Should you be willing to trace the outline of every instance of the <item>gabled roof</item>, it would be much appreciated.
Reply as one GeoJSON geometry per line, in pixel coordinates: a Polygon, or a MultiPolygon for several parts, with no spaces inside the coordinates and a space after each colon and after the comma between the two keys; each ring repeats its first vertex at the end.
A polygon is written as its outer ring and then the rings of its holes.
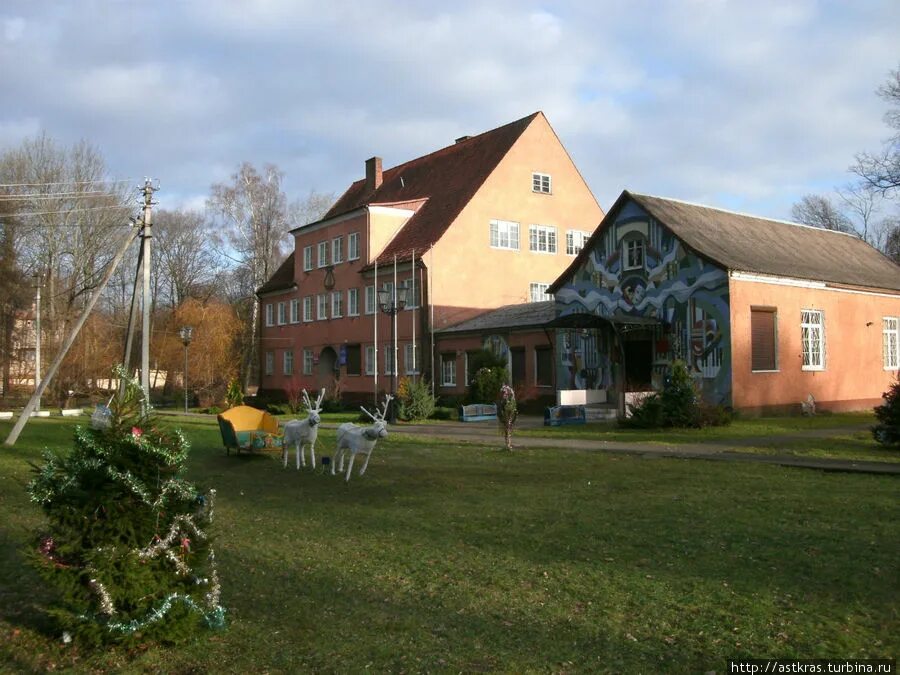
{"type": "Polygon", "coordinates": [[[622,207],[631,199],[697,253],[724,268],[730,270],[881,289],[900,290],[900,267],[857,236],[784,221],[768,219],[686,202],[624,191],[570,266],[550,287],[549,292],[557,291],[584,262],[602,231],[615,222],[622,207]]]}
{"type": "Polygon", "coordinates": [[[542,326],[555,318],[554,300],[547,301],[513,304],[490,310],[480,315],[450,327],[436,331],[441,334],[469,332],[481,332],[542,326]]]}
{"type": "Polygon", "coordinates": [[[257,296],[275,291],[291,289],[295,284],[294,277],[294,253],[291,252],[270,278],[261,286],[257,290],[257,296]]]}
{"type": "Polygon", "coordinates": [[[541,112],[537,112],[521,119],[461,141],[426,155],[383,171],[383,182],[377,189],[367,191],[365,178],[355,181],[324,216],[323,221],[368,205],[401,203],[419,200],[427,200],[407,222],[379,256],[379,262],[392,260],[395,254],[400,260],[409,257],[414,249],[418,254],[427,250],[440,238],[525,130],[541,112]]]}

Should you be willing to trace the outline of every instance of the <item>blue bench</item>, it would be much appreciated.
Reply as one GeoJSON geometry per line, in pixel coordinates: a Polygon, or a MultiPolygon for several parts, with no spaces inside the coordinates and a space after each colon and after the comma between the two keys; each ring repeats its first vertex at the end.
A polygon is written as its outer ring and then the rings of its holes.
{"type": "Polygon", "coordinates": [[[544,414],[544,426],[582,425],[586,423],[586,414],[584,405],[563,405],[559,406],[547,407],[544,414]]]}
{"type": "Polygon", "coordinates": [[[471,422],[497,420],[497,406],[494,404],[472,404],[459,407],[459,419],[463,422],[471,422]]]}

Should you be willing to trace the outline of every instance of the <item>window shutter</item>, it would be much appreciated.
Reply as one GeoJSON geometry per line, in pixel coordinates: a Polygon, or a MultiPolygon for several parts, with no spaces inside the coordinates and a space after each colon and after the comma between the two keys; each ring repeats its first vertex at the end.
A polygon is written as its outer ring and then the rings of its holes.
{"type": "Polygon", "coordinates": [[[751,309],[751,354],[752,370],[776,370],[776,352],[775,327],[776,312],[771,310],[761,310],[751,309]]]}

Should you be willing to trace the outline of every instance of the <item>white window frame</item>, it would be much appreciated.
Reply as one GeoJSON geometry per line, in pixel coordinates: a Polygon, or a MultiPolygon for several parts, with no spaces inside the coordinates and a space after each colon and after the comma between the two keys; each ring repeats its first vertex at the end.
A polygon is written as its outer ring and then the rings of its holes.
{"type": "Polygon", "coordinates": [[[328,241],[318,242],[317,252],[317,267],[322,268],[327,267],[329,263],[329,253],[328,249],[329,243],[328,241]]]}
{"type": "Polygon", "coordinates": [[[300,301],[299,298],[291,298],[290,303],[289,322],[292,324],[295,324],[299,322],[299,305],[300,301]]]}
{"type": "Polygon", "coordinates": [[[407,302],[405,306],[405,310],[417,309],[421,307],[419,301],[421,297],[421,283],[416,283],[414,289],[413,286],[414,277],[409,277],[400,283],[405,283],[407,290],[407,302]],[[415,295],[413,292],[415,289],[415,295]]]}
{"type": "Polygon", "coordinates": [[[455,354],[450,358],[445,358],[445,354],[441,354],[441,386],[448,387],[456,387],[456,362],[457,360],[455,354]]]}
{"type": "Polygon", "coordinates": [[[283,355],[283,375],[289,376],[293,374],[293,350],[284,350],[283,355]]]}
{"type": "Polygon", "coordinates": [[[347,290],[347,316],[359,316],[358,288],[351,288],[347,290]]]}
{"type": "Polygon", "coordinates": [[[490,247],[496,249],[518,251],[520,248],[519,244],[520,226],[519,222],[491,219],[489,226],[489,237],[490,247]]]}
{"type": "Polygon", "coordinates": [[[317,320],[325,320],[329,317],[327,316],[328,306],[328,294],[318,294],[317,299],[317,312],[316,316],[317,320]]]}
{"type": "Polygon", "coordinates": [[[802,371],[825,371],[825,328],[824,311],[816,309],[801,309],[801,337],[802,371]],[[818,345],[818,361],[814,361],[814,354],[813,347],[814,343],[818,345]]]}
{"type": "Polygon", "coordinates": [[[303,248],[304,263],[303,270],[306,271],[311,271],[313,268],[313,247],[314,246],[310,245],[303,248]]]}
{"type": "Polygon", "coordinates": [[[265,367],[264,365],[265,375],[270,376],[274,374],[274,365],[275,357],[274,352],[270,351],[266,351],[265,356],[265,367]]]}
{"type": "Polygon", "coordinates": [[[343,236],[337,236],[332,239],[332,263],[336,265],[343,262],[343,236]]]}
{"type": "Polygon", "coordinates": [[[374,345],[367,345],[365,349],[365,375],[376,375],[376,351],[374,345]]]}
{"type": "Polygon", "coordinates": [[[359,232],[355,232],[348,235],[348,255],[347,257],[348,261],[360,259],[359,248],[359,232]]]}
{"type": "Polygon", "coordinates": [[[270,303],[265,306],[265,324],[268,328],[275,325],[274,316],[275,316],[274,309],[274,305],[270,303]]]}
{"type": "Polygon", "coordinates": [[[365,292],[364,311],[366,315],[374,314],[376,310],[377,297],[375,291],[375,285],[365,286],[365,292]]]}
{"type": "Polygon", "coordinates": [[[590,233],[578,230],[568,230],[566,233],[566,255],[573,256],[577,256],[583,248],[590,236],[590,233]]]}
{"type": "Polygon", "coordinates": [[[534,224],[529,226],[529,251],[536,253],[555,255],[558,249],[557,242],[557,228],[554,226],[540,225],[534,224]]]}
{"type": "Polygon", "coordinates": [[[287,324],[286,303],[283,301],[279,301],[277,304],[277,324],[280,326],[287,324]]]}
{"type": "Polygon", "coordinates": [[[332,307],[331,318],[343,318],[343,291],[334,291],[331,295],[331,305],[332,307]]]}
{"type": "Polygon", "coordinates": [[[395,354],[393,346],[389,344],[383,349],[384,359],[384,375],[398,375],[397,363],[393,363],[395,354]],[[391,374],[391,366],[394,365],[394,372],[391,374]]]}
{"type": "Polygon", "coordinates": [[[303,349],[303,369],[302,371],[304,375],[312,375],[313,371],[314,363],[314,355],[312,349],[303,349]]]}
{"type": "Polygon", "coordinates": [[[311,322],[314,320],[313,311],[313,296],[305,296],[303,299],[303,322],[311,322]]]}
{"type": "Polygon", "coordinates": [[[645,251],[645,247],[643,239],[628,239],[623,244],[623,270],[644,269],[645,251]],[[640,251],[640,260],[636,263],[632,261],[632,252],[640,251]]]}
{"type": "Polygon", "coordinates": [[[404,345],[404,356],[405,374],[409,375],[414,374],[418,374],[421,363],[418,352],[421,351],[418,349],[415,350],[416,353],[415,364],[413,362],[414,347],[418,346],[411,342],[404,345]]]}
{"type": "Polygon", "coordinates": [[[900,317],[883,317],[883,366],[885,371],[896,371],[900,370],[900,317]]]}
{"type": "Polygon", "coordinates": [[[550,285],[549,283],[539,282],[530,282],[529,287],[529,302],[541,302],[551,299],[547,296],[546,291],[550,285]]]}
{"type": "Polygon", "coordinates": [[[532,172],[532,191],[541,194],[552,194],[552,180],[551,175],[537,172],[532,172]]]}

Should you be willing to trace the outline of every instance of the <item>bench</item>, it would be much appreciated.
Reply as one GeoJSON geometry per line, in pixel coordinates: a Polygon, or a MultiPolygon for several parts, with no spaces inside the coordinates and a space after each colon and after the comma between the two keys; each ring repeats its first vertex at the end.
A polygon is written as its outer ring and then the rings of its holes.
{"type": "Polygon", "coordinates": [[[279,431],[277,418],[266,412],[249,406],[236,406],[217,416],[223,443],[228,455],[233,448],[238,453],[242,450],[254,450],[268,448],[280,448],[282,444],[282,436],[279,431]]]}
{"type": "Polygon", "coordinates": [[[559,406],[546,407],[544,415],[544,426],[552,426],[581,425],[586,424],[586,413],[584,405],[561,405],[559,406]]]}
{"type": "Polygon", "coordinates": [[[497,406],[494,404],[472,404],[459,406],[459,419],[463,422],[471,422],[497,420],[497,406]]]}

